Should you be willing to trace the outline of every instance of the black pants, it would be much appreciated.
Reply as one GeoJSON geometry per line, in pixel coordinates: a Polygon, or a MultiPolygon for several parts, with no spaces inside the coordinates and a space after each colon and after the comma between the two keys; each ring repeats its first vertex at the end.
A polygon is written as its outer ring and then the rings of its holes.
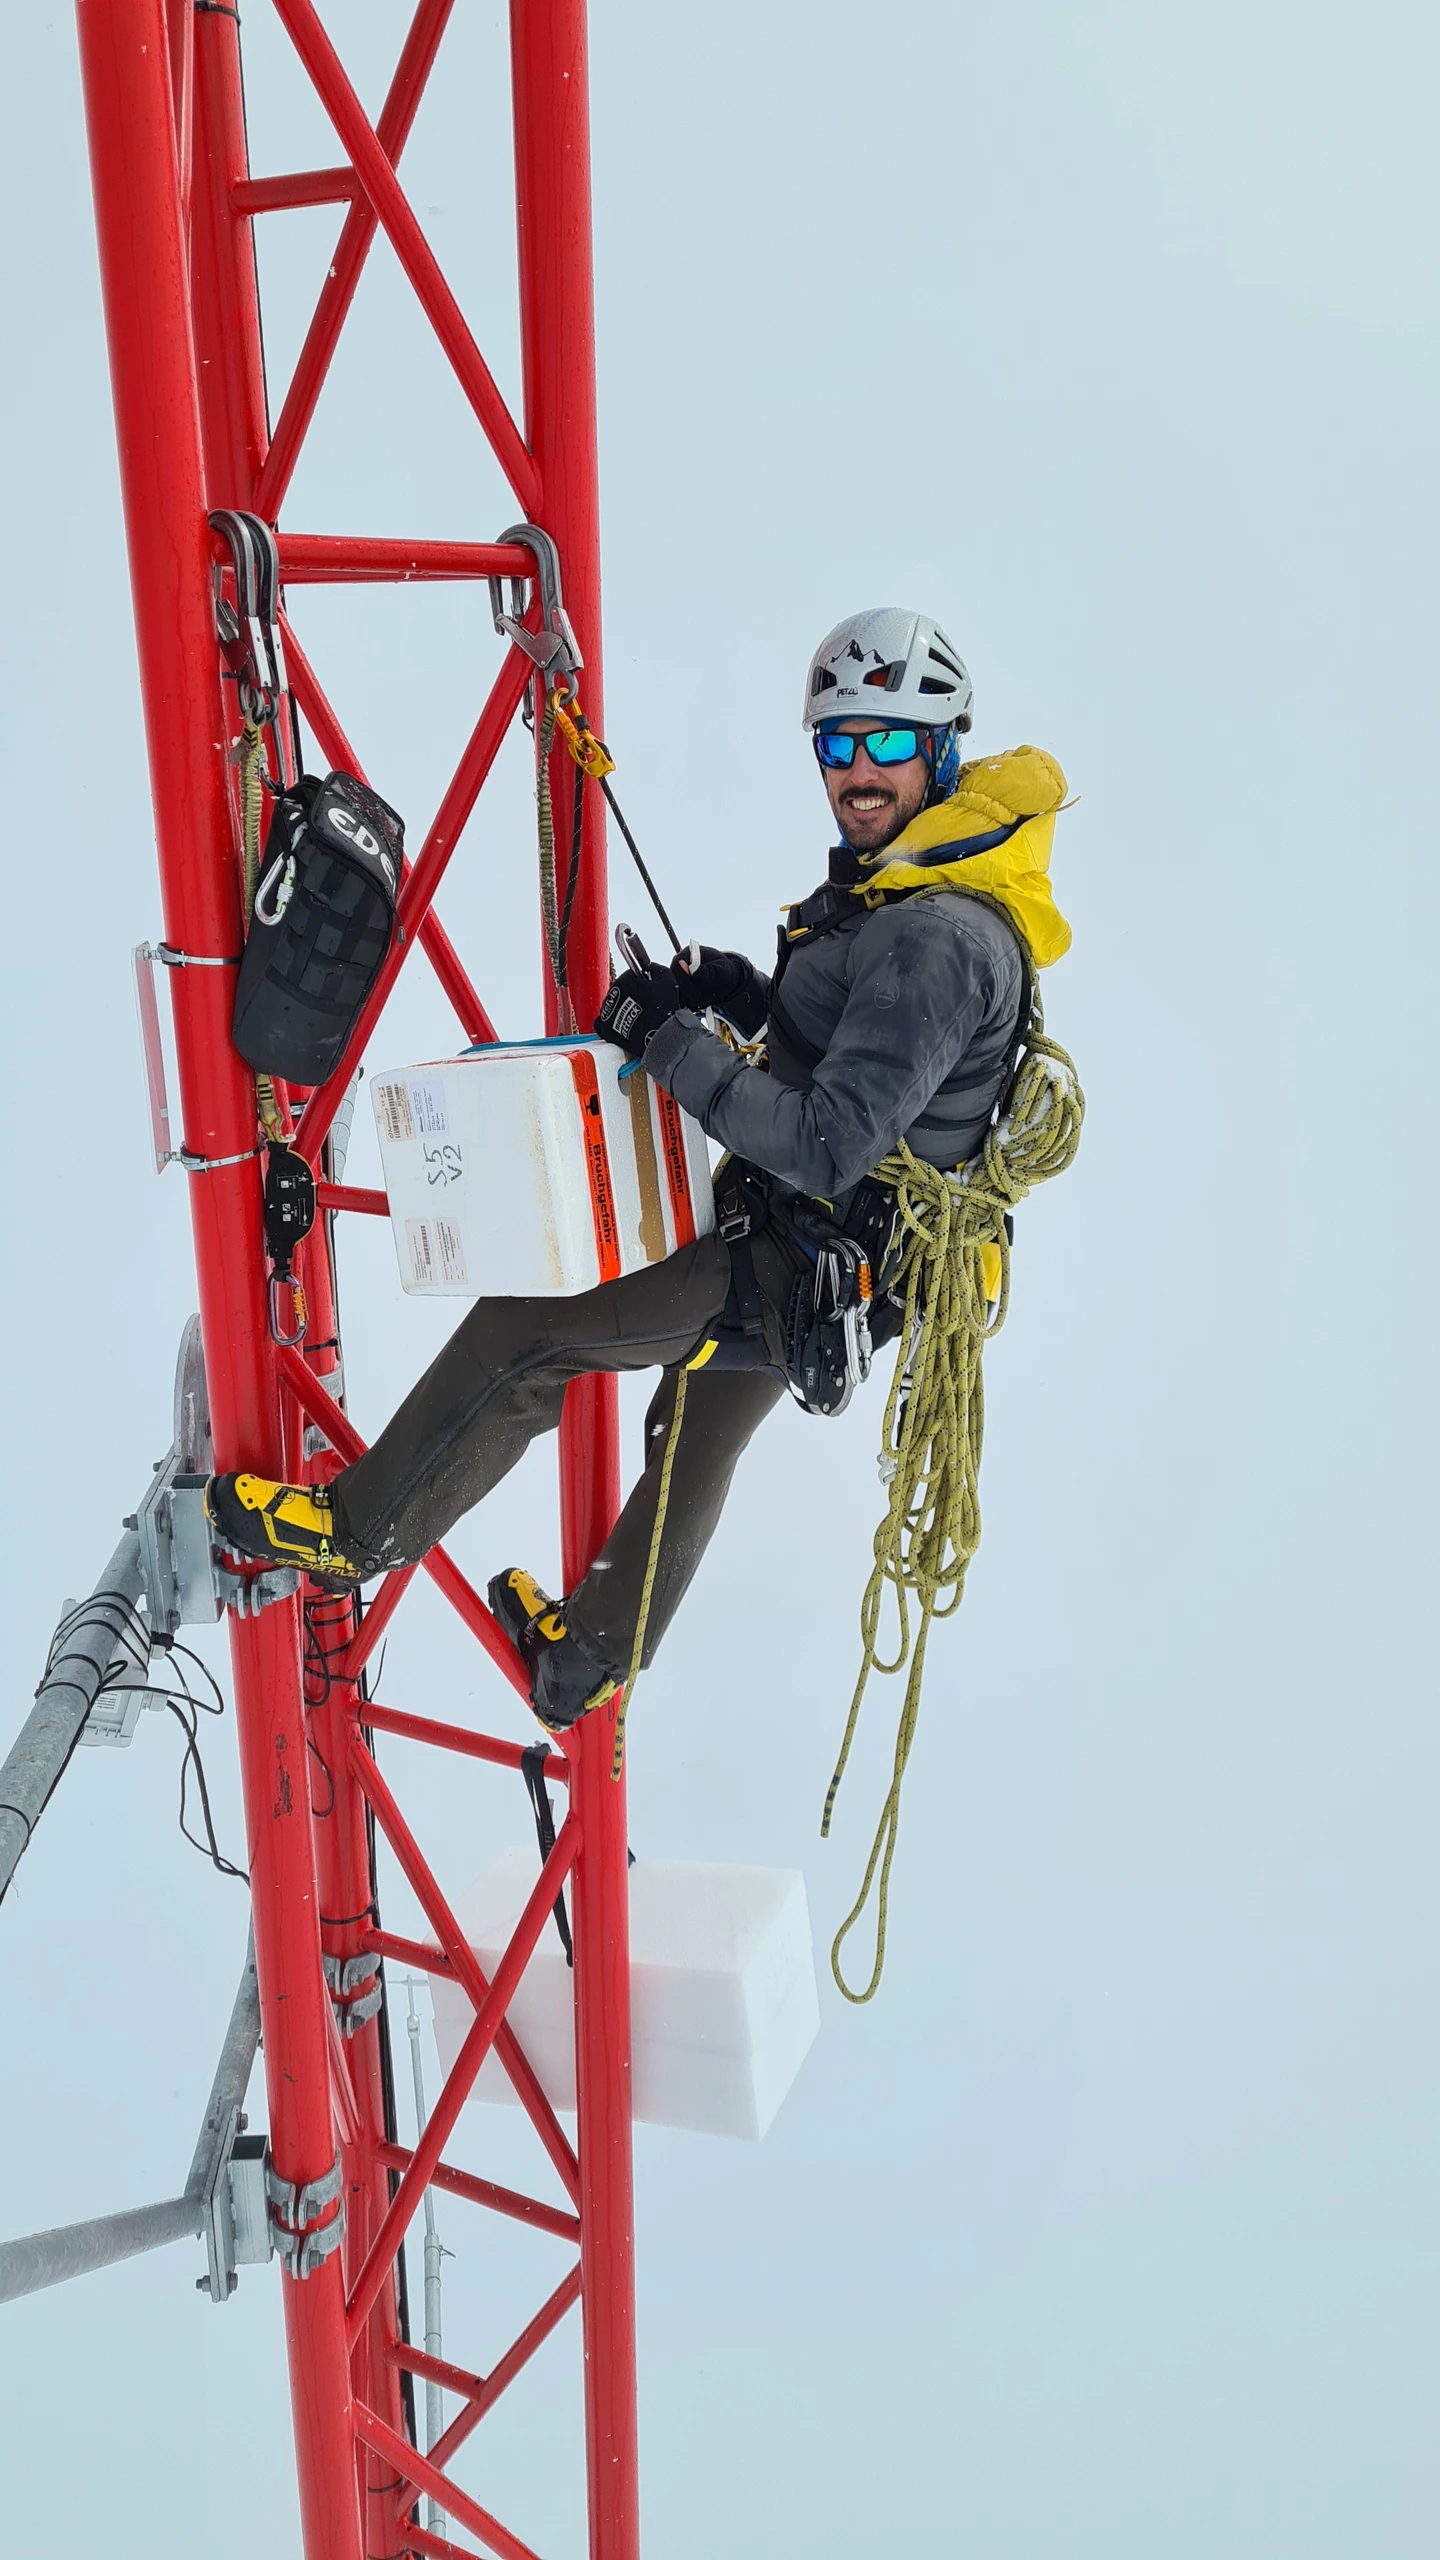
{"type": "MultiPolygon", "coordinates": [[[[713,1234],[656,1265],[570,1298],[478,1300],[364,1458],[337,1478],[331,1490],[340,1544],[370,1571],[416,1561],[509,1472],[534,1437],[558,1427],[566,1386],[579,1375],[660,1367],[666,1371],[645,1419],[646,1464],[599,1555],[568,1603],[567,1615],[589,1645],[617,1667],[629,1662],[652,1538],[662,1464],[673,1415],[677,1370],[721,1317],[729,1285],[729,1254],[713,1234]]],[[[715,1372],[707,1365],[690,1374],[646,1636],[647,1664],[677,1608],[719,1520],[737,1460],[757,1427],[786,1391],[775,1368],[715,1372]]],[[[777,1250],[760,1237],[755,1259],[771,1335],[787,1271],[777,1250]]]]}

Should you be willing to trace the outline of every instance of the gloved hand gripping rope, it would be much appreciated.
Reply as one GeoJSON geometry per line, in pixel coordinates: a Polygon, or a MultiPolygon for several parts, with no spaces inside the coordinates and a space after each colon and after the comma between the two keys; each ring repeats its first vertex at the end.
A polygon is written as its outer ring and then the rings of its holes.
{"type": "Polygon", "coordinates": [[[1068,1169],[1078,1145],[1085,1103],[1071,1058],[1043,1033],[1038,997],[1032,990],[1031,1026],[1002,1117],[971,1167],[951,1175],[918,1160],[903,1141],[872,1175],[895,1192],[903,1239],[897,1289],[903,1285],[905,1320],[884,1419],[881,1472],[891,1489],[861,1607],[862,1664],[821,1823],[827,1837],[870,1674],[908,1671],[890,1782],[858,1897],[833,1941],[833,1976],[844,1997],[861,2006],[878,1990],[885,1958],[889,1879],[897,1841],[901,1791],[914,1736],[931,1622],[955,1614],[981,1536],[978,1477],[983,1437],[982,1346],[1004,1324],[1010,1294],[1007,1214],[1033,1187],[1068,1169]],[[841,1971],[841,1949],[868,1901],[879,1869],[875,1962],[865,1989],[853,1990],[841,1971]],[[899,1635],[894,1659],[882,1660],[878,1650],[880,1614],[887,1585],[895,1590],[899,1635]],[[993,1274],[998,1256],[998,1289],[988,1288],[987,1259],[993,1274]],[[912,1644],[910,1595],[919,1607],[912,1644]]]}

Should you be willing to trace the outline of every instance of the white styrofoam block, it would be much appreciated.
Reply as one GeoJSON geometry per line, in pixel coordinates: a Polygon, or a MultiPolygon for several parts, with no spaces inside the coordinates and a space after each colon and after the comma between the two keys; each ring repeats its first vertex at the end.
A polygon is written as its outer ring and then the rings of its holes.
{"type": "MultiPolygon", "coordinates": [[[[630,1871],[633,2075],[635,2114],[642,2121],[757,2140],[768,2130],[818,2030],[819,2014],[805,1883],[799,1871],[641,1860],[630,1871]]],[[[553,2106],[572,2112],[576,2103],[572,1981],[554,1925],[548,1923],[509,2009],[511,2023],[553,2106]]],[[[499,1855],[455,1904],[457,1919],[489,1978],[540,1871],[534,1845],[499,1855]]],[[[436,1977],[433,1989],[437,2046],[447,2076],[475,2014],[459,1986],[436,1977]]],[[[489,2102],[513,2100],[512,2083],[492,2053],[472,2094],[489,2102]]]]}
{"type": "Polygon", "coordinates": [[[659,1261],[713,1228],[715,1211],[704,1131],[643,1072],[627,1074],[625,1056],[612,1044],[592,1038],[486,1045],[458,1059],[387,1071],[372,1079],[371,1090],[402,1286],[408,1293],[435,1296],[567,1296],[659,1261]]]}

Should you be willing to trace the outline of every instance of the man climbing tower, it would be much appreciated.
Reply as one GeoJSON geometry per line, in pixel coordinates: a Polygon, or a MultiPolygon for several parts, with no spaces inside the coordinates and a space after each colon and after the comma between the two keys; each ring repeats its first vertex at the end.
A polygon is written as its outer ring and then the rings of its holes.
{"type": "Polygon", "coordinates": [[[890,607],[851,616],[824,640],[809,666],[804,714],[839,835],[825,884],[789,912],[773,974],[708,945],[673,965],[628,968],[609,989],[594,1028],[644,1067],[728,1151],[717,1176],[717,1229],[663,1261],[568,1298],[478,1300],[365,1457],[324,1486],[289,1486],[241,1473],[212,1479],[206,1499],[221,1545],[241,1557],[294,1565],[342,1586],[417,1560],[506,1475],[535,1435],[557,1427],[567,1384],[582,1373],[663,1370],[645,1422],[646,1464],[592,1568],[562,1603],[517,1567],[491,1581],[490,1602],[520,1652],[536,1716],[560,1731],[622,1684],[643,1616],[643,1661],[651,1659],[715,1529],[740,1452],[789,1386],[813,1412],[839,1411],[850,1389],[815,1390],[824,1320],[816,1269],[863,1269],[871,1341],[893,1340],[902,1316],[888,1289],[895,1195],[866,1177],[902,1140],[920,1162],[949,1170],[976,1156],[1007,1094],[1030,1011],[1032,971],[1061,956],[1071,936],[1052,899],[1046,866],[1065,777],[1050,757],[1027,746],[967,766],[958,743],[972,725],[971,683],[955,648],[930,618],[890,607]],[[764,1032],[763,1062],[706,1025],[707,1012],[751,1044],[764,1032]],[[668,1460],[668,1494],[657,1553],[654,1532],[668,1460]],[[683,1428],[671,1430],[683,1375],[683,1428]]]}

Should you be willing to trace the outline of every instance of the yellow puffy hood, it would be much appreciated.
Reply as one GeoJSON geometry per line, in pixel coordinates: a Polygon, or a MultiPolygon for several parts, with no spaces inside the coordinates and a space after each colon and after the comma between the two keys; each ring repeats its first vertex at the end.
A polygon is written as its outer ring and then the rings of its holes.
{"type": "Polygon", "coordinates": [[[1058,763],[1041,749],[1025,746],[962,766],[956,791],[946,800],[920,812],[882,853],[877,868],[853,893],[874,904],[882,894],[945,886],[982,894],[1002,906],[1022,936],[1036,967],[1049,966],[1071,947],[1071,929],[1056,906],[1048,874],[1055,814],[1066,797],[1066,779],[1058,763]]]}

